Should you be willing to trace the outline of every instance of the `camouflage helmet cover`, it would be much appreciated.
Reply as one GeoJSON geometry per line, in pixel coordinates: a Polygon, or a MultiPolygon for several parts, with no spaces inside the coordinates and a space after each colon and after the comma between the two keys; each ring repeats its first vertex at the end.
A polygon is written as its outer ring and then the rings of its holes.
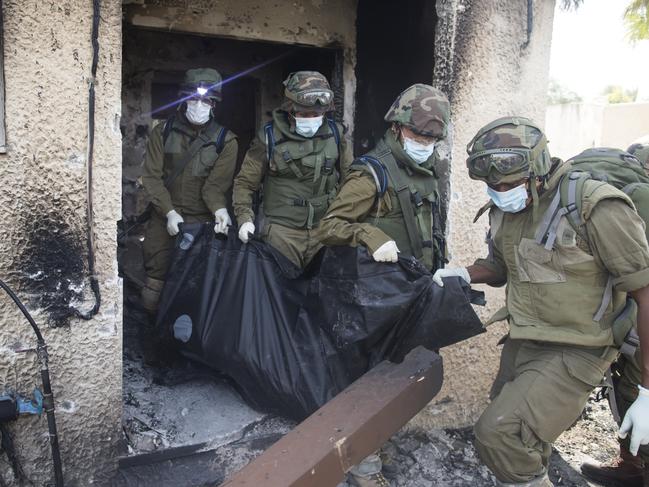
{"type": "Polygon", "coordinates": [[[186,94],[194,93],[197,88],[202,87],[208,89],[207,96],[218,101],[222,101],[222,78],[220,74],[217,70],[210,68],[197,68],[195,69],[190,69],[186,71],[181,87],[181,93],[186,94]]]}
{"type": "Polygon", "coordinates": [[[450,106],[447,96],[441,91],[427,84],[414,84],[403,91],[396,99],[384,117],[385,121],[398,123],[407,127],[419,134],[441,138],[446,137],[448,124],[450,116],[450,106]]]}
{"type": "Polygon", "coordinates": [[[626,151],[635,156],[638,159],[645,169],[645,170],[649,175],[649,142],[633,143],[626,151]]]}
{"type": "Polygon", "coordinates": [[[549,173],[552,163],[547,147],[547,140],[541,128],[530,119],[523,117],[502,117],[488,124],[479,130],[475,137],[467,144],[467,153],[471,156],[467,160],[467,166],[469,170],[469,174],[472,179],[482,180],[489,183],[513,183],[525,178],[529,178],[532,173],[536,176],[544,176],[549,173]],[[526,155],[525,159],[519,170],[506,174],[499,173],[494,167],[489,171],[488,175],[479,175],[472,171],[473,167],[469,162],[480,153],[491,154],[505,153],[518,150],[526,155]]]}
{"type": "Polygon", "coordinates": [[[289,74],[283,83],[285,87],[284,94],[285,98],[281,108],[288,112],[313,111],[324,113],[334,110],[333,92],[326,77],[317,71],[299,71],[289,74]]]}

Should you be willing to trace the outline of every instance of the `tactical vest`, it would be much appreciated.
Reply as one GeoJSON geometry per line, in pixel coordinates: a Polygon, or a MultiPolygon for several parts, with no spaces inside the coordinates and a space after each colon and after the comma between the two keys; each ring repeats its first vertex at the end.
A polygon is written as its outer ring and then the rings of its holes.
{"type": "Polygon", "coordinates": [[[223,149],[228,130],[213,120],[197,134],[196,130],[172,116],[165,124],[163,131],[164,160],[163,177],[166,179],[177,171],[186,160],[188,149],[197,137],[201,137],[204,141],[204,145],[192,159],[187,163],[182,171],[171,183],[168,188],[174,207],[181,210],[183,214],[198,216],[212,216],[202,197],[202,189],[206,179],[209,175],[217,161],[223,149]]]}
{"type": "MultiPolygon", "coordinates": [[[[558,186],[565,167],[552,176],[549,189],[540,196],[538,211],[534,212],[531,207],[519,213],[506,213],[495,207],[490,212],[492,242],[501,252],[507,268],[507,310],[509,317],[511,338],[563,343],[584,346],[609,346],[614,344],[612,324],[625,308],[626,293],[613,290],[607,269],[594,258],[587,243],[579,235],[564,213],[553,219],[551,241],[546,240],[547,223],[560,198],[558,186]]],[[[607,198],[617,198],[631,204],[629,198],[611,186],[587,180],[584,194],[589,198],[584,203],[583,220],[587,220],[597,203],[607,198]]]]}
{"type": "Polygon", "coordinates": [[[376,209],[364,221],[377,227],[394,240],[402,255],[413,256],[422,262],[429,269],[442,268],[444,263],[443,246],[433,235],[435,220],[439,221],[440,217],[438,209],[438,183],[435,175],[428,176],[411,170],[397,161],[385,141],[381,139],[373,150],[353,162],[353,168],[362,170],[371,174],[377,185],[376,209]],[[386,191],[389,195],[392,207],[383,215],[379,215],[382,198],[386,191]]]}
{"type": "Polygon", "coordinates": [[[336,193],[338,180],[339,140],[339,128],[333,120],[327,118],[314,137],[307,138],[291,132],[283,112],[275,111],[273,121],[268,123],[264,128],[269,166],[264,182],[264,194],[263,198],[264,212],[270,222],[298,229],[310,229],[317,225],[326,212],[336,193]]]}

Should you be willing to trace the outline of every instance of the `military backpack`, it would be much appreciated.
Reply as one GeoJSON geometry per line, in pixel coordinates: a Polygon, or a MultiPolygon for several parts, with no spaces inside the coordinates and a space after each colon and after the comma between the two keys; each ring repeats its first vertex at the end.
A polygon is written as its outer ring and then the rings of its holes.
{"type": "MultiPolygon", "coordinates": [[[[610,148],[590,148],[565,162],[572,167],[563,175],[550,207],[544,215],[535,236],[536,241],[550,251],[554,246],[561,217],[565,216],[579,236],[588,242],[588,237],[583,224],[582,211],[584,188],[586,181],[592,180],[599,181],[603,184],[609,184],[625,193],[632,200],[638,214],[645,223],[645,232],[649,231],[649,178],[643,166],[637,158],[623,150],[610,148]]],[[[625,321],[624,326],[614,327],[615,342],[621,347],[621,352],[626,354],[635,350],[639,343],[637,334],[632,328],[634,320],[627,320],[633,313],[635,305],[630,299],[617,321],[625,321]]],[[[610,301],[613,283],[613,278],[609,277],[607,288],[600,307],[594,318],[598,322],[610,301]]]]}

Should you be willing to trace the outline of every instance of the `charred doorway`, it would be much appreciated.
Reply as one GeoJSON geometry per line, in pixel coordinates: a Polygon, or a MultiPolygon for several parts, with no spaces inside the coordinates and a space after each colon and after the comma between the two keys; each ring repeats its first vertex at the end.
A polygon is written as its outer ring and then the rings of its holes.
{"type": "Polygon", "coordinates": [[[357,57],[356,74],[357,80],[354,145],[354,153],[359,155],[372,148],[385,131],[386,126],[383,116],[397,95],[404,89],[414,83],[431,83],[433,78],[435,25],[437,21],[434,0],[410,0],[406,2],[396,2],[388,0],[359,0],[357,15],[357,57]]]}
{"type": "MultiPolygon", "coordinates": [[[[214,67],[224,76],[223,100],[217,107],[215,117],[238,136],[240,164],[251,141],[283,98],[283,81],[290,72],[304,69],[320,71],[330,79],[338,100],[343,100],[342,50],[337,48],[320,48],[148,30],[125,24],[123,31],[123,71],[121,131],[123,135],[122,220],[126,229],[149,203],[138,182],[149,134],[156,124],[163,123],[175,111],[179,85],[187,68],[214,67]]],[[[119,241],[118,260],[121,275],[124,279],[124,339],[123,376],[125,444],[129,450],[122,453],[133,461],[164,449],[164,455],[172,454],[175,447],[183,448],[220,441],[243,431],[252,423],[260,421],[260,416],[245,405],[228,384],[211,373],[208,378],[196,378],[196,369],[188,368],[192,382],[187,384],[186,365],[175,363],[173,368],[145,364],[142,346],[149,338],[140,331],[147,328],[148,319],[140,304],[140,290],[145,279],[141,243],[143,227],[135,227],[119,241]]]]}
{"type": "MultiPolygon", "coordinates": [[[[342,48],[321,48],[255,41],[249,41],[166,32],[138,28],[127,24],[123,30],[123,78],[121,127],[123,139],[122,217],[124,222],[130,222],[145,208],[148,202],[138,182],[149,133],[157,123],[162,123],[177,109],[178,89],[185,70],[197,67],[214,67],[224,76],[223,100],[216,109],[216,119],[238,136],[239,151],[238,158],[239,166],[251,141],[269,118],[272,110],[281,103],[283,95],[283,81],[290,72],[307,69],[320,71],[330,79],[340,108],[336,116],[342,118],[343,83],[342,76],[342,48]]],[[[120,253],[120,269],[123,275],[140,285],[144,276],[138,249],[120,253]]]]}
{"type": "MultiPolygon", "coordinates": [[[[388,124],[382,119],[392,103],[401,91],[415,83],[432,84],[435,59],[435,28],[437,24],[436,2],[432,0],[410,0],[406,2],[395,2],[388,0],[359,0],[356,25],[357,29],[356,100],[354,122],[354,154],[358,156],[373,148],[386,131],[388,124]]],[[[442,230],[447,233],[447,218],[450,194],[450,165],[448,159],[450,153],[448,145],[438,148],[445,153],[435,171],[440,180],[440,209],[442,216],[442,230]]]]}

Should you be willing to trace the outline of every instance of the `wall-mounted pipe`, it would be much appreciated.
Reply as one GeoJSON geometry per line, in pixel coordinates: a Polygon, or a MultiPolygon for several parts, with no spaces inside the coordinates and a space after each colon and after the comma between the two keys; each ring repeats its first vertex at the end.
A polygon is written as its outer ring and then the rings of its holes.
{"type": "Polygon", "coordinates": [[[37,354],[40,365],[40,370],[43,389],[43,407],[46,413],[52,454],[52,458],[56,487],[64,487],[62,464],[61,460],[55,416],[54,400],[51,386],[48,363],[49,359],[46,344],[42,335],[35,321],[15,293],[0,279],[0,286],[11,298],[23,314],[31,326],[37,338],[37,354]]]}

